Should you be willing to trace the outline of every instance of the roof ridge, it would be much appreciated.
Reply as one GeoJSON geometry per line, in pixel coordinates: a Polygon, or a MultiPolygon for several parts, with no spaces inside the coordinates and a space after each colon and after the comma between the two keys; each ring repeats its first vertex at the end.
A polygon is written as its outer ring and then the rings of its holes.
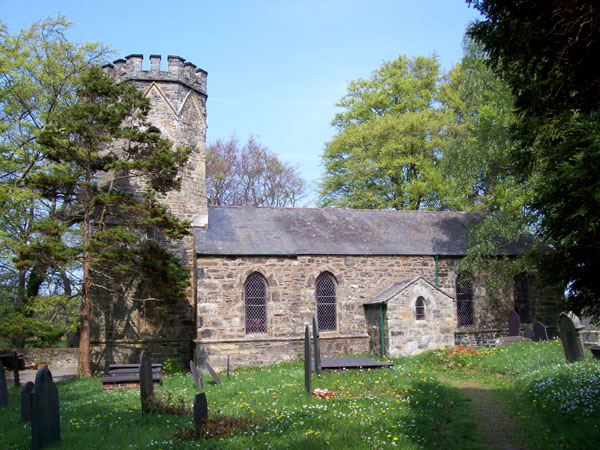
{"type": "Polygon", "coordinates": [[[303,210],[334,211],[341,211],[345,212],[350,211],[362,212],[391,213],[406,213],[429,214],[481,214],[477,212],[457,211],[418,210],[407,210],[385,209],[367,209],[369,208],[362,209],[358,208],[316,207],[289,207],[267,206],[234,205],[209,205],[208,208],[221,209],[243,209],[250,210],[248,209],[265,210],[292,210],[296,211],[303,210]]]}

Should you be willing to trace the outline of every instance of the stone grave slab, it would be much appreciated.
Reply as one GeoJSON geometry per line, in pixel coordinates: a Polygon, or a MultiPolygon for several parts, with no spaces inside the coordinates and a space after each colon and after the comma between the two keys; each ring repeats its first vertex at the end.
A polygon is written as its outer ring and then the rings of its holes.
{"type": "Polygon", "coordinates": [[[567,313],[561,312],[558,323],[559,333],[565,354],[566,360],[569,362],[573,362],[586,359],[585,349],[582,338],[579,331],[585,328],[585,327],[577,316],[572,312],[567,313]]]}
{"type": "Polygon", "coordinates": [[[51,373],[47,367],[43,367],[36,373],[35,384],[31,396],[31,419],[32,449],[37,450],[53,442],[61,441],[60,430],[59,401],[58,390],[53,381],[51,373]]]}
{"type": "Polygon", "coordinates": [[[534,339],[537,341],[545,341],[549,339],[547,330],[546,326],[542,323],[538,321],[533,325],[534,335],[534,339]]]}
{"type": "Polygon", "coordinates": [[[204,366],[212,378],[215,383],[216,384],[220,384],[220,380],[217,374],[207,360],[204,361],[204,366]]]}
{"type": "Polygon", "coordinates": [[[321,377],[321,365],[320,344],[320,338],[319,333],[318,320],[316,316],[313,316],[313,327],[314,349],[314,365],[317,375],[321,377]]]}
{"type": "Polygon", "coordinates": [[[0,407],[3,407],[8,405],[8,399],[7,382],[4,367],[1,361],[0,362],[0,407]]]}
{"type": "Polygon", "coordinates": [[[206,394],[204,393],[197,393],[195,396],[193,410],[194,408],[194,428],[197,436],[201,433],[201,429],[206,423],[208,416],[208,410],[206,394]]]}
{"type": "Polygon", "coordinates": [[[312,394],[312,381],[311,376],[312,372],[311,351],[312,351],[311,344],[311,338],[310,327],[306,324],[305,331],[305,339],[304,358],[305,380],[305,388],[308,394],[312,394]]]}
{"type": "Polygon", "coordinates": [[[517,312],[515,311],[511,311],[509,315],[508,322],[509,336],[519,336],[520,334],[520,325],[521,325],[519,316],[517,312]]]}
{"type": "Polygon", "coordinates": [[[147,414],[151,412],[152,406],[152,401],[154,396],[153,389],[152,369],[147,352],[143,351],[140,358],[139,380],[142,411],[143,414],[147,414]]]}
{"type": "Polygon", "coordinates": [[[21,419],[23,423],[30,422],[31,418],[32,404],[32,394],[35,384],[29,380],[22,389],[20,394],[21,408],[21,419]]]}
{"type": "Polygon", "coordinates": [[[508,336],[506,337],[502,337],[498,338],[494,341],[496,346],[497,345],[509,345],[521,342],[530,342],[531,340],[525,337],[519,336],[508,336]]]}
{"type": "Polygon", "coordinates": [[[535,339],[535,335],[533,329],[533,328],[528,326],[524,329],[523,336],[528,339],[533,340],[535,339]]]}
{"type": "Polygon", "coordinates": [[[203,381],[199,374],[197,369],[196,366],[193,361],[190,361],[190,370],[193,377],[196,388],[199,388],[203,386],[203,381]]]}

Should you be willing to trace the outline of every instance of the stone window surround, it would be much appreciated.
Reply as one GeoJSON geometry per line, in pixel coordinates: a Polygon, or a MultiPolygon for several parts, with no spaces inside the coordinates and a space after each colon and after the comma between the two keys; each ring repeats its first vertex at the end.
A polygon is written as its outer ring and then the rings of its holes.
{"type": "Polygon", "coordinates": [[[413,320],[421,324],[426,324],[431,320],[432,316],[432,311],[436,308],[436,303],[433,297],[429,293],[421,291],[418,295],[413,296],[410,301],[408,306],[413,312],[413,320]],[[423,298],[425,310],[425,317],[419,320],[415,318],[416,306],[416,302],[419,297],[423,298]]]}

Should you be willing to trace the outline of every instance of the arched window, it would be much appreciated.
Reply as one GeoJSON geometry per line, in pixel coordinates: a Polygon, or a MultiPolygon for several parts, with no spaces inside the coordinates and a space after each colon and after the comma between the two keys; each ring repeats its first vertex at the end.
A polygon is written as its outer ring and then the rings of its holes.
{"type": "Polygon", "coordinates": [[[471,278],[470,274],[465,273],[458,275],[456,282],[457,317],[458,326],[473,325],[474,321],[473,294],[472,278],[471,278]]]}
{"type": "Polygon", "coordinates": [[[154,126],[150,126],[149,128],[148,126],[147,132],[150,133],[161,135],[161,133],[159,129],[158,128],[154,126]]]}
{"type": "Polygon", "coordinates": [[[424,320],[425,318],[425,303],[424,298],[420,296],[416,299],[415,306],[415,319],[418,320],[424,320]]]}
{"type": "Polygon", "coordinates": [[[521,323],[531,323],[531,310],[530,305],[529,282],[527,275],[524,272],[523,274],[519,274],[514,277],[514,310],[518,313],[521,323]]]}
{"type": "Polygon", "coordinates": [[[266,305],[267,284],[265,278],[256,271],[247,277],[244,288],[246,317],[246,334],[257,333],[267,333],[266,305]]]}
{"type": "Polygon", "coordinates": [[[316,293],[317,313],[318,325],[319,331],[334,331],[337,329],[336,310],[336,280],[332,274],[327,272],[323,272],[316,278],[316,293]]]}

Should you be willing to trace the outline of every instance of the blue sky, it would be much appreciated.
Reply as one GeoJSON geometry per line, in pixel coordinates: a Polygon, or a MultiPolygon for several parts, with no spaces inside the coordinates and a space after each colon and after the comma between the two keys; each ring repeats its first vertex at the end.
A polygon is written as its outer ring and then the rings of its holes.
{"type": "MultiPolygon", "coordinates": [[[[149,66],[149,54],[178,55],[208,71],[208,142],[234,134],[242,141],[253,135],[283,160],[298,167],[302,176],[310,183],[316,182],[322,174],[321,157],[324,145],[334,135],[330,123],[337,110],[335,104],[344,94],[349,80],[365,78],[385,60],[391,60],[402,54],[409,56],[438,54],[443,70],[448,71],[462,57],[462,38],[467,25],[479,15],[462,0],[246,0],[173,0],[169,1],[105,0],[0,0],[0,17],[12,34],[42,19],[63,12],[74,25],[67,34],[70,39],[81,41],[102,41],[116,50],[116,58],[140,52],[149,66]]],[[[312,195],[306,202],[315,202],[312,195]]]]}

